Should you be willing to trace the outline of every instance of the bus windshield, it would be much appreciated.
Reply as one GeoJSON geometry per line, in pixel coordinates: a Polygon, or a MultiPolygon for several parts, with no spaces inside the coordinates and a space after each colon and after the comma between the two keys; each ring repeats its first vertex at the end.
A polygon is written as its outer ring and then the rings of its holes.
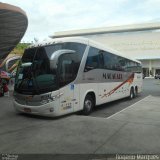
{"type": "MultiPolygon", "coordinates": [[[[19,93],[26,94],[40,94],[53,91],[59,88],[59,83],[57,69],[51,67],[50,64],[51,57],[54,53],[55,51],[63,49],[70,49],[74,50],[74,51],[79,54],[75,54],[79,57],[75,58],[78,60],[78,69],[85,49],[85,45],[76,43],[66,42],[68,43],[59,43],[47,46],[31,48],[26,50],[25,51],[19,64],[17,71],[15,85],[15,91],[19,93]]],[[[78,71],[79,70],[75,71],[78,72],[78,71]]]]}

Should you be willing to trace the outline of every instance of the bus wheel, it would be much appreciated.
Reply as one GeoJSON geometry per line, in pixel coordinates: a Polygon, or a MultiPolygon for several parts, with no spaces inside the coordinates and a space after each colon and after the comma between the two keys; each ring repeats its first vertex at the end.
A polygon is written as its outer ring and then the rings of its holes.
{"type": "Polygon", "coordinates": [[[139,96],[138,95],[138,87],[136,85],[135,90],[135,97],[139,96]]]}
{"type": "Polygon", "coordinates": [[[133,99],[135,96],[134,92],[134,88],[132,87],[130,90],[130,92],[129,99],[133,99]]]}
{"type": "Polygon", "coordinates": [[[84,115],[89,115],[92,111],[94,104],[94,103],[93,99],[91,95],[88,95],[85,97],[84,104],[82,112],[84,115]]]}

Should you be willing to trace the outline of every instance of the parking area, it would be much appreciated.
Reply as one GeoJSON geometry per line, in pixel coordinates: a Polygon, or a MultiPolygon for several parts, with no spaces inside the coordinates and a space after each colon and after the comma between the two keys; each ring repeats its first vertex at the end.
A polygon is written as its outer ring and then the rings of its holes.
{"type": "Polygon", "coordinates": [[[0,153],[23,153],[66,154],[101,154],[122,153],[129,154],[133,153],[140,154],[151,154],[159,153],[160,145],[160,106],[159,108],[160,101],[158,89],[160,90],[159,80],[155,81],[154,79],[145,79],[144,85],[151,84],[144,89],[145,92],[132,102],[125,99],[110,103],[95,109],[93,113],[89,116],[86,116],[74,114],[54,119],[34,116],[30,116],[22,114],[16,114],[12,105],[12,96],[6,96],[0,99],[1,112],[0,113],[0,153]],[[147,94],[149,89],[154,89],[153,93],[147,94]],[[151,88],[150,85],[153,85],[151,88]]]}

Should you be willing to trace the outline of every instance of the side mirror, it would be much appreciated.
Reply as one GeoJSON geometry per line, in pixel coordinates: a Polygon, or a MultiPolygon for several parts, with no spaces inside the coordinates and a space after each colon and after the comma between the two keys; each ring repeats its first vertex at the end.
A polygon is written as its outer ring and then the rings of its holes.
{"type": "Polygon", "coordinates": [[[32,65],[32,62],[28,62],[26,63],[22,63],[22,67],[28,67],[32,65]]]}
{"type": "Polygon", "coordinates": [[[62,49],[64,50],[59,50],[54,52],[51,56],[50,61],[50,67],[52,70],[57,68],[58,60],[61,55],[66,54],[72,54],[76,52],[73,50],[68,50],[62,49]]]}

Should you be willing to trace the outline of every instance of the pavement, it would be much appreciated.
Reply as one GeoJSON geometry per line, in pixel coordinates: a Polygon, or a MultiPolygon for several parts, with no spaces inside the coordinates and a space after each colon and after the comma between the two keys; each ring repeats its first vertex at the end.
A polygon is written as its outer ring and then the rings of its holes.
{"type": "Polygon", "coordinates": [[[118,122],[119,127],[116,128],[118,129],[114,132],[112,134],[101,147],[97,149],[96,153],[111,153],[138,154],[151,154],[160,153],[160,104],[160,98],[158,97],[149,96],[119,112],[112,116],[107,118],[107,120],[115,122],[118,122]]]}
{"type": "MultiPolygon", "coordinates": [[[[149,96],[115,114],[107,118],[85,116],[79,115],[72,115],[61,117],[57,119],[44,119],[39,118],[39,121],[35,121],[36,117],[21,115],[16,115],[16,119],[14,120],[8,118],[7,122],[4,127],[3,121],[0,121],[0,126],[4,128],[0,132],[0,153],[22,153],[29,154],[27,153],[36,154],[40,153],[43,154],[118,154],[158,154],[160,150],[160,98],[153,96],[149,96]],[[26,119],[25,123],[20,121],[23,119],[26,119]],[[28,121],[30,122],[28,125],[28,121]]],[[[12,117],[13,110],[8,113],[12,117]]],[[[1,119],[5,117],[1,117],[1,119]]]]}
{"type": "MultiPolygon", "coordinates": [[[[81,155],[81,157],[86,156],[83,154],[92,155],[115,154],[160,154],[160,97],[151,95],[146,97],[130,106],[118,112],[107,118],[101,117],[84,116],[80,115],[73,114],[54,119],[22,115],[17,115],[13,109],[12,104],[13,85],[11,82],[9,85],[10,92],[6,94],[4,98],[6,99],[5,104],[10,107],[5,109],[7,110],[0,118],[0,127],[4,129],[0,131],[0,153],[23,154],[68,154],[72,154],[72,159],[75,154],[81,155]]],[[[158,158],[160,159],[160,155],[158,158]]],[[[87,157],[83,157],[87,159],[87,157]]]]}

